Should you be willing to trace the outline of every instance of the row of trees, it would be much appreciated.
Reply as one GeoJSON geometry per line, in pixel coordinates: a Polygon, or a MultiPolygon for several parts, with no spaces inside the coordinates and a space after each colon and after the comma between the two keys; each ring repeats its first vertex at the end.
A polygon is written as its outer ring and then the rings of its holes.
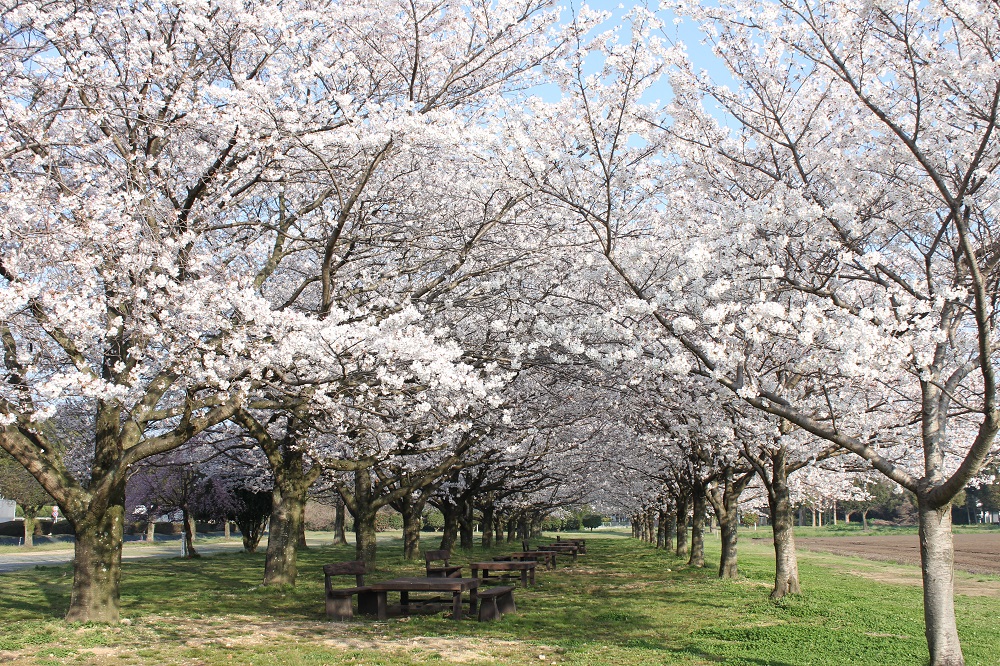
{"type": "Polygon", "coordinates": [[[586,501],[607,512],[693,518],[691,555],[697,562],[707,506],[718,516],[724,544],[720,575],[736,575],[738,507],[754,500],[769,507],[777,560],[773,597],[800,591],[792,530],[794,496],[851,499],[852,474],[880,475],[916,496],[922,547],[927,638],[933,664],[962,664],[953,606],[951,503],[986,466],[1000,424],[994,367],[998,266],[993,199],[997,196],[998,12],[991,3],[913,5],[839,0],[728,0],[708,6],[677,2],[673,12],[698,24],[736,83],[724,88],[696,69],[656,12],[640,6],[627,13],[628,30],[603,30],[605,15],[583,8],[561,14],[549,2],[403,1],[80,3],[0,0],[0,169],[0,339],[3,343],[0,443],[58,503],[78,534],[70,620],[115,621],[128,481],[152,465],[197,464],[272,498],[264,582],[291,584],[308,493],[329,493],[353,515],[359,558],[375,560],[375,515],[389,505],[403,516],[408,555],[416,554],[419,517],[429,503],[444,514],[446,545],[471,543],[471,522],[478,511],[487,543],[512,525],[531,532],[552,509],[586,501]],[[666,105],[648,102],[653,86],[668,79],[672,96],[666,105]]]}

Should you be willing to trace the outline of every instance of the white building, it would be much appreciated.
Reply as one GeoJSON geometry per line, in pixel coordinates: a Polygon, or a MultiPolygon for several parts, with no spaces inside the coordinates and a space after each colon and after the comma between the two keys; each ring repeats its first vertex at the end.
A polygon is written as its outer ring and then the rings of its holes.
{"type": "Polygon", "coordinates": [[[16,511],[16,505],[14,501],[0,498],[0,522],[6,522],[14,520],[16,511]]]}

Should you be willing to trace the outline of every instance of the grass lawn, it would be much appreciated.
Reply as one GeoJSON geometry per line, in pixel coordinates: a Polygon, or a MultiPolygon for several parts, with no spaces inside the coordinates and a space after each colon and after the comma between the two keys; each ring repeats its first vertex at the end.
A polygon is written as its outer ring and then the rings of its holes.
{"type": "MultiPolygon", "coordinates": [[[[741,543],[741,579],[732,583],[715,580],[713,567],[689,570],[681,560],[617,533],[587,534],[589,551],[576,565],[538,574],[539,587],[515,592],[519,613],[485,625],[470,618],[458,624],[440,615],[333,623],[323,619],[322,563],[353,558],[352,547],[316,547],[301,554],[299,584],[293,589],[261,588],[263,555],[221,554],[195,561],[151,560],[123,565],[122,610],[127,623],[117,626],[68,626],[60,620],[68,604],[72,570],[67,566],[43,567],[0,576],[0,664],[331,664],[492,663],[809,665],[919,664],[927,662],[919,586],[872,580],[912,580],[913,568],[816,553],[799,554],[804,594],[775,604],[768,599],[773,569],[770,543],[746,538],[741,543]]],[[[959,628],[969,666],[995,664],[1000,653],[1000,596],[958,596],[959,628]]],[[[420,572],[422,566],[400,560],[398,540],[380,543],[380,568],[373,580],[420,572]]],[[[709,561],[717,559],[718,541],[709,537],[709,561]]],[[[999,589],[997,578],[977,577],[986,588],[999,589]]],[[[473,558],[488,559],[491,554],[478,549],[473,558]]]]}

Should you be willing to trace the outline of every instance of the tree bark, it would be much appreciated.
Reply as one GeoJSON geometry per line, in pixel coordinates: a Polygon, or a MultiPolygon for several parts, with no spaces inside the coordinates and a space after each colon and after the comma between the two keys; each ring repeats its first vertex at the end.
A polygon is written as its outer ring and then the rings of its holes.
{"type": "Polygon", "coordinates": [[[797,556],[794,537],[794,514],[783,463],[779,466],[776,461],[772,476],[773,480],[768,492],[770,516],[772,525],[773,541],[776,559],[775,584],[770,596],[774,599],[779,599],[788,594],[797,594],[801,593],[797,564],[797,556]]]}
{"type": "Polygon", "coordinates": [[[148,542],[155,542],[155,528],[156,524],[151,517],[147,519],[145,539],[148,542]]]}
{"type": "Polygon", "coordinates": [[[347,545],[345,525],[346,521],[345,516],[346,511],[344,502],[342,498],[338,497],[335,510],[334,533],[334,540],[333,545],[347,545]]]}
{"type": "Polygon", "coordinates": [[[377,554],[376,511],[366,510],[358,510],[354,516],[354,528],[356,544],[356,557],[370,567],[375,565],[377,554]]]}
{"type": "Polygon", "coordinates": [[[458,536],[458,507],[450,502],[444,502],[440,507],[444,520],[443,531],[439,548],[443,550],[454,551],[458,536]]]}
{"type": "Polygon", "coordinates": [[[303,550],[308,548],[306,537],[306,529],[304,520],[304,516],[299,527],[298,541],[297,545],[299,550],[303,550]]]}
{"type": "Polygon", "coordinates": [[[183,541],[184,539],[184,557],[190,559],[200,558],[200,555],[195,548],[194,541],[195,543],[196,528],[195,519],[193,514],[186,505],[182,507],[183,541]]]}
{"type": "Polygon", "coordinates": [[[469,551],[473,549],[474,545],[474,521],[473,506],[471,501],[466,499],[461,501],[458,506],[459,533],[460,535],[460,548],[465,551],[469,551]]]}
{"type": "Polygon", "coordinates": [[[529,525],[529,530],[530,538],[542,538],[542,526],[545,518],[540,514],[536,514],[531,519],[529,525]]]}
{"type": "Polygon", "coordinates": [[[371,478],[370,469],[366,467],[355,471],[354,515],[354,526],[356,545],[356,558],[362,561],[368,566],[374,566],[377,556],[376,509],[373,505],[371,495],[371,478]]]}
{"type": "Polygon", "coordinates": [[[529,523],[525,514],[521,514],[517,521],[517,537],[521,540],[525,540],[530,538],[529,523]]]}
{"type": "Polygon", "coordinates": [[[37,520],[36,515],[38,510],[31,511],[32,507],[23,508],[24,515],[23,528],[24,536],[22,545],[26,548],[33,548],[34,544],[33,541],[37,520]]]}
{"type": "Polygon", "coordinates": [[[120,616],[119,598],[124,516],[124,487],[122,487],[119,499],[102,511],[91,508],[82,517],[67,515],[73,526],[76,534],[73,584],[69,609],[66,616],[68,622],[118,623],[120,616]]]}
{"type": "Polygon", "coordinates": [[[739,499],[746,487],[754,476],[754,471],[744,472],[740,477],[736,477],[734,469],[730,468],[725,471],[724,483],[721,487],[717,486],[708,489],[707,496],[713,507],[716,517],[719,521],[721,540],[721,551],[719,573],[719,578],[736,578],[738,574],[738,529],[739,499]]]}
{"type": "Polygon", "coordinates": [[[416,499],[413,494],[409,494],[392,505],[401,514],[403,522],[403,551],[404,559],[410,561],[420,558],[420,530],[422,526],[422,515],[426,500],[422,499],[416,499]]]}
{"type": "Polygon", "coordinates": [[[940,507],[932,507],[926,498],[918,496],[919,530],[923,584],[925,631],[931,658],[931,666],[965,666],[957,630],[954,606],[954,554],[950,503],[940,507]]]}
{"type": "Polygon", "coordinates": [[[703,484],[694,484],[692,491],[692,530],[689,566],[704,567],[704,534],[705,516],[707,505],[706,490],[703,484]]]}
{"type": "Polygon", "coordinates": [[[304,513],[309,484],[304,478],[289,478],[302,476],[293,473],[276,475],[272,497],[272,507],[270,518],[263,585],[294,585],[297,577],[297,554],[299,546],[300,533],[304,526],[304,513]]]}
{"type": "Polygon", "coordinates": [[[488,549],[493,547],[494,533],[494,506],[491,499],[488,499],[482,509],[482,548],[488,549]]]}
{"type": "Polygon", "coordinates": [[[665,509],[660,509],[658,513],[656,539],[656,546],[659,550],[665,548],[666,542],[666,531],[667,513],[665,509]]]}
{"type": "Polygon", "coordinates": [[[687,494],[679,494],[676,503],[677,536],[676,555],[682,557],[689,555],[689,545],[687,529],[686,525],[689,500],[687,494]]]}

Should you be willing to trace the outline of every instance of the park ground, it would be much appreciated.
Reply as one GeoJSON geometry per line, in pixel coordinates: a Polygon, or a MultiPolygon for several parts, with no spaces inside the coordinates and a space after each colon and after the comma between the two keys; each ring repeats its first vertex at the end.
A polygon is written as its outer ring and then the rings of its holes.
{"type": "MultiPolygon", "coordinates": [[[[822,552],[818,541],[799,553],[804,594],[775,603],[768,599],[774,559],[769,541],[748,531],[740,541],[741,579],[718,581],[711,565],[718,552],[717,538],[708,537],[708,568],[691,569],[680,559],[617,532],[602,531],[588,537],[588,554],[554,572],[540,572],[538,588],[515,591],[519,612],[487,625],[468,619],[456,624],[442,614],[340,623],[327,622],[323,614],[322,563],[354,558],[352,547],[314,546],[301,554],[298,586],[278,589],[262,587],[263,554],[225,553],[197,560],[163,559],[124,563],[122,595],[123,625],[66,625],[60,618],[68,604],[72,569],[67,565],[45,566],[0,575],[0,663],[21,666],[40,664],[305,664],[614,664],[843,665],[926,664],[918,570],[913,566],[822,552]]],[[[959,630],[969,666],[995,664],[1000,650],[1000,575],[957,572],[959,630]]],[[[388,538],[380,544],[379,568],[371,580],[418,573],[422,565],[401,560],[398,540],[388,538]]],[[[507,546],[458,558],[463,563],[509,550],[507,546]]],[[[878,535],[854,540],[868,539],[875,549],[884,537],[878,535]]]]}

